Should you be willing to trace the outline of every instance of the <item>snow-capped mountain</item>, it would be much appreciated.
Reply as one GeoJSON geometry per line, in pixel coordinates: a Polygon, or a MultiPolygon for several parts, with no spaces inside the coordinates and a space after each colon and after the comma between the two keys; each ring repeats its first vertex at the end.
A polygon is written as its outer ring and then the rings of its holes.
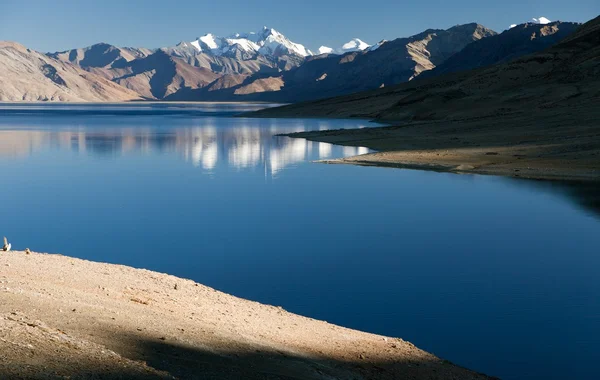
{"type": "Polygon", "coordinates": [[[341,51],[345,52],[362,51],[368,49],[371,45],[357,38],[355,38],[350,41],[346,43],[342,46],[341,51]]]}
{"type": "MultiPolygon", "coordinates": [[[[543,17],[535,18],[531,18],[533,19],[529,22],[531,23],[544,25],[552,23],[552,21],[547,18],[542,16],[543,17]]],[[[512,28],[513,28],[517,26],[519,24],[513,24],[509,27],[512,28]]]]}
{"type": "Polygon", "coordinates": [[[295,43],[290,40],[282,34],[272,28],[264,27],[261,31],[242,34],[236,34],[226,37],[219,37],[212,34],[206,34],[189,43],[198,53],[205,53],[218,56],[234,56],[240,54],[250,56],[254,56],[260,54],[269,57],[277,58],[286,55],[293,55],[304,57],[313,55],[313,53],[301,44],[295,43]]]}
{"type": "Polygon", "coordinates": [[[321,46],[318,50],[318,54],[335,54],[335,50],[332,48],[324,46],[321,46]]]}
{"type": "MultiPolygon", "coordinates": [[[[365,42],[358,38],[354,38],[348,42],[344,44],[339,48],[335,49],[325,46],[321,46],[319,49],[319,54],[336,54],[341,55],[349,52],[362,51],[372,48],[372,45],[365,42]]],[[[380,44],[374,46],[376,48],[380,46],[380,44]]]]}
{"type": "Polygon", "coordinates": [[[537,18],[533,18],[532,21],[537,24],[543,24],[543,25],[551,23],[552,21],[547,18],[542,16],[543,17],[537,18]]]}

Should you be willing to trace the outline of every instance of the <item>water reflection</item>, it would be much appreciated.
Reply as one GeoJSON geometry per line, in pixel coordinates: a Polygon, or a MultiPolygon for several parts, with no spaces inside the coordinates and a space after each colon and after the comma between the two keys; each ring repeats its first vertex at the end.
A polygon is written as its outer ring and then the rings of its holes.
{"type": "Polygon", "coordinates": [[[10,237],[16,248],[42,250],[99,261],[131,265],[192,279],[227,292],[340,325],[408,339],[424,348],[467,367],[509,379],[532,375],[538,378],[594,378],[600,334],[595,316],[600,315],[599,200],[599,185],[527,181],[485,176],[465,176],[418,171],[323,165],[296,164],[302,161],[363,153],[367,150],[274,137],[277,133],[321,129],[352,128],[370,125],[357,120],[265,120],[210,116],[215,113],[234,113],[236,109],[194,105],[189,115],[185,110],[126,106],[105,111],[105,107],[60,106],[47,113],[22,107],[6,114],[0,104],[0,173],[10,181],[0,189],[0,232],[10,237]],[[280,174],[277,181],[264,181],[264,175],[280,174]],[[104,249],[109,235],[113,249],[104,249]]]}
{"type": "MultiPolygon", "coordinates": [[[[201,170],[210,172],[223,168],[233,168],[239,170],[260,168],[273,176],[287,167],[306,161],[368,153],[368,148],[342,147],[324,143],[311,142],[301,139],[293,139],[282,137],[274,137],[275,134],[306,130],[315,126],[311,123],[291,122],[281,127],[271,126],[267,128],[252,120],[231,119],[228,126],[224,126],[208,119],[202,122],[202,126],[190,127],[165,127],[147,126],[116,128],[79,126],[75,128],[63,126],[46,130],[27,130],[36,127],[25,128],[5,127],[0,132],[0,157],[26,157],[48,149],[69,151],[79,154],[106,157],[116,157],[128,154],[142,154],[146,155],[170,153],[174,153],[201,170]]],[[[318,127],[325,127],[321,121],[318,127]]]]}
{"type": "Polygon", "coordinates": [[[600,181],[554,181],[515,179],[514,183],[524,187],[532,188],[535,192],[540,193],[544,192],[564,197],[570,200],[585,211],[594,215],[595,217],[600,218],[600,181]]]}

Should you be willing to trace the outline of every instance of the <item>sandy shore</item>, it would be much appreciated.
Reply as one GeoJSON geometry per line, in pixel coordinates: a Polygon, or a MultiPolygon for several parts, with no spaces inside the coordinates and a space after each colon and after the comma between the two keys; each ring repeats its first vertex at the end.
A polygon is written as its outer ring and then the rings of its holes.
{"type": "Polygon", "coordinates": [[[0,253],[0,379],[85,379],[90,378],[133,379],[242,379],[479,379],[487,377],[453,365],[419,349],[404,340],[355,331],[290,313],[278,307],[264,305],[231,296],[194,282],[164,274],[122,266],[91,262],[58,255],[16,252],[0,253]]]}

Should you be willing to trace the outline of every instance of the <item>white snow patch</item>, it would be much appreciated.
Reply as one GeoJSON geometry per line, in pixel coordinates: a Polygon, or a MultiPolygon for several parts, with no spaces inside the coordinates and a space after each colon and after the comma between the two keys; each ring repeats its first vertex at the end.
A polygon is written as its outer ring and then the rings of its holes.
{"type": "Polygon", "coordinates": [[[258,52],[267,56],[278,56],[284,54],[295,54],[304,57],[313,55],[313,53],[302,45],[293,42],[277,31],[271,28],[263,27],[262,31],[241,34],[237,33],[225,38],[218,37],[211,34],[207,34],[190,43],[198,52],[202,52],[208,48],[212,54],[219,56],[232,50],[240,49],[246,52],[254,53],[258,52]]]}
{"type": "Polygon", "coordinates": [[[323,46],[322,46],[318,49],[318,53],[321,54],[329,54],[334,53],[334,49],[329,47],[323,46]]]}
{"type": "Polygon", "coordinates": [[[341,51],[345,52],[358,51],[362,51],[367,49],[372,45],[370,45],[363,41],[358,38],[355,38],[350,41],[346,43],[342,46],[341,51]]]}
{"type": "Polygon", "coordinates": [[[198,52],[202,52],[202,49],[198,41],[198,40],[191,42],[191,44],[198,52]]]}
{"type": "Polygon", "coordinates": [[[263,39],[257,43],[261,46],[261,53],[268,55],[275,55],[281,52],[282,47],[290,52],[294,53],[300,56],[305,57],[312,55],[312,53],[302,45],[293,42],[274,29],[263,27],[263,39]]]}
{"type": "Polygon", "coordinates": [[[341,55],[350,52],[370,50],[375,50],[386,41],[383,41],[376,45],[372,46],[358,38],[355,38],[350,41],[342,45],[342,47],[335,49],[330,48],[322,45],[319,49],[319,54],[336,54],[341,55]]]}
{"type": "Polygon", "coordinates": [[[237,45],[242,49],[247,52],[255,52],[259,50],[261,48],[257,44],[247,39],[243,38],[238,38],[236,39],[226,39],[227,42],[230,47],[234,46],[232,45],[237,45]]]}
{"type": "Polygon", "coordinates": [[[206,35],[199,38],[199,40],[203,42],[205,44],[211,49],[217,49],[220,47],[219,46],[215,41],[215,37],[211,34],[206,34],[206,35]]]}
{"type": "Polygon", "coordinates": [[[543,17],[538,18],[534,18],[532,19],[534,23],[541,24],[548,24],[552,22],[552,21],[547,18],[542,16],[543,17]]]}
{"type": "MultiPolygon", "coordinates": [[[[539,24],[543,25],[548,24],[552,22],[551,20],[547,18],[542,16],[543,17],[536,18],[532,18],[531,21],[528,22],[532,23],[539,24]]],[[[511,24],[509,29],[511,29],[519,25],[517,24],[511,24]]]]}

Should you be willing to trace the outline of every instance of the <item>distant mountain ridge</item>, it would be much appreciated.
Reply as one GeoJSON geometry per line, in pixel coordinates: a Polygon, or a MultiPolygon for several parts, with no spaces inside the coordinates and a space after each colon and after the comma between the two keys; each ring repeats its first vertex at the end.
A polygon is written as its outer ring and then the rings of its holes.
{"type": "Polygon", "coordinates": [[[333,96],[400,83],[411,80],[418,76],[421,72],[432,69],[474,41],[495,35],[496,32],[474,23],[452,27],[447,30],[431,29],[411,37],[398,39],[378,44],[376,49],[368,49],[346,53],[342,55],[328,54],[310,57],[300,66],[284,72],[274,74],[256,73],[246,78],[238,85],[216,91],[208,91],[204,88],[195,90],[186,89],[167,98],[169,100],[216,100],[229,99],[292,102],[333,96]]]}
{"type": "Polygon", "coordinates": [[[514,26],[500,34],[474,42],[433,69],[423,74],[425,78],[453,72],[464,71],[510,61],[529,54],[541,51],[554,45],[572,33],[580,27],[581,23],[558,22],[528,23],[514,26]]]}
{"type": "MultiPolygon", "coordinates": [[[[389,87],[332,98],[296,104],[257,112],[257,116],[271,117],[290,116],[299,117],[314,116],[357,117],[409,123],[425,121],[429,123],[438,122],[443,129],[445,122],[465,121],[486,124],[498,118],[516,118],[522,121],[516,124],[519,128],[531,128],[531,121],[540,116],[558,128],[564,127],[564,120],[571,122],[579,112],[588,117],[579,118],[594,129],[598,141],[598,118],[593,115],[600,115],[598,104],[600,96],[600,16],[584,24],[549,48],[502,63],[410,82],[389,87]]],[[[529,32],[545,26],[553,27],[566,24],[572,27],[573,23],[557,23],[544,25],[522,24],[519,28],[529,32]]],[[[545,134],[547,125],[541,122],[538,133],[545,134]]],[[[484,40],[471,45],[482,45],[484,40]]],[[[516,136],[522,140],[522,133],[516,136]]]]}
{"type": "Polygon", "coordinates": [[[17,43],[0,41],[0,101],[55,101],[88,102],[126,101],[140,99],[140,95],[98,75],[86,71],[77,65],[55,59],[27,48],[17,43]]]}
{"type": "Polygon", "coordinates": [[[261,31],[242,34],[235,34],[225,38],[215,36],[211,34],[207,34],[189,43],[199,52],[209,52],[215,55],[227,55],[231,50],[240,49],[249,53],[259,53],[267,56],[274,57],[293,54],[304,57],[314,54],[302,45],[293,42],[283,35],[274,29],[265,26],[261,31]]]}
{"type": "MultiPolygon", "coordinates": [[[[104,88],[107,81],[123,92],[115,95],[117,101],[135,94],[137,98],[155,100],[182,101],[253,101],[294,102],[335,96],[397,84],[456,71],[461,71],[507,61],[547,48],[574,31],[577,23],[553,22],[541,17],[544,23],[529,23],[516,26],[500,34],[475,23],[460,25],[447,29],[430,29],[410,37],[380,42],[372,46],[356,37],[337,49],[323,47],[314,53],[301,44],[292,41],[274,29],[265,27],[257,32],[237,34],[222,38],[209,33],[188,42],[182,42],[174,46],[156,49],[117,47],[103,42],[89,47],[45,54],[31,51],[27,59],[35,60],[34,55],[39,54],[52,62],[50,66],[57,68],[57,62],[94,75],[83,74],[79,77],[98,81],[98,88],[104,88]]],[[[65,101],[88,98],[55,93],[53,87],[31,96],[31,88],[40,89],[31,81],[6,76],[4,87],[11,88],[11,98],[35,99],[65,101]]],[[[0,64],[0,70],[14,72],[9,56],[17,60],[14,54],[5,54],[0,64]]],[[[50,70],[43,81],[56,77],[51,86],[61,86],[61,70],[50,70]]],[[[0,46],[0,51],[10,49],[7,43],[0,46]]],[[[96,94],[88,94],[89,98],[99,101],[96,94]]],[[[28,76],[29,71],[18,75],[28,76]]]]}
{"type": "Polygon", "coordinates": [[[123,65],[127,62],[140,58],[144,58],[153,53],[153,50],[142,48],[121,48],[105,43],[99,43],[86,48],[74,49],[66,51],[46,54],[55,59],[72,63],[84,68],[93,67],[103,67],[123,65]]]}

